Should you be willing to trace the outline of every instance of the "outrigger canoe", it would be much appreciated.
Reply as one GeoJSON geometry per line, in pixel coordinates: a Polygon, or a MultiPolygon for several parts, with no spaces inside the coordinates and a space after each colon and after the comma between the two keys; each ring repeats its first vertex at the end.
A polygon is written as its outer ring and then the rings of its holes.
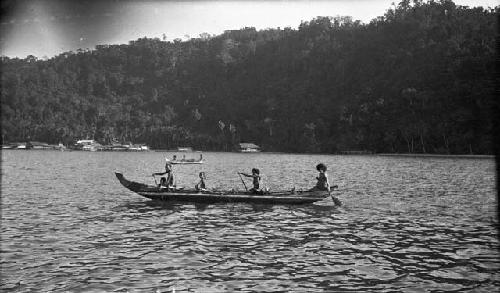
{"type": "Polygon", "coordinates": [[[158,187],[132,181],[127,180],[121,173],[115,173],[121,184],[128,189],[140,195],[153,200],[181,202],[203,203],[240,202],[267,204],[308,204],[322,200],[329,196],[328,191],[288,191],[272,192],[262,195],[253,194],[243,191],[209,191],[181,190],[167,191],[158,187]]]}
{"type": "Polygon", "coordinates": [[[203,160],[199,160],[193,161],[195,160],[165,160],[171,164],[203,164],[203,160]]]}
{"type": "Polygon", "coordinates": [[[172,164],[203,164],[203,157],[201,153],[199,159],[185,159],[185,158],[178,160],[177,160],[175,155],[173,160],[166,158],[165,157],[166,162],[172,164]]]}

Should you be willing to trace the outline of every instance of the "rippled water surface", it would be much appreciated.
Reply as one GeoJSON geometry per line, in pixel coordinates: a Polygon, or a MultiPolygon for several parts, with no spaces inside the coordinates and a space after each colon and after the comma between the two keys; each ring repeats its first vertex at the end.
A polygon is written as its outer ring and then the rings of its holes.
{"type": "MultiPolygon", "coordinates": [[[[171,157],[174,153],[106,153],[2,150],[1,215],[1,288],[5,291],[28,292],[173,292],[313,292],[344,291],[415,292],[450,291],[492,292],[500,288],[500,267],[494,159],[417,158],[370,156],[204,153],[206,164],[194,166],[174,166],[179,185],[194,187],[199,170],[207,172],[209,186],[216,188],[243,188],[237,172],[259,167],[264,174],[265,184],[273,190],[311,187],[314,183],[316,163],[323,162],[328,165],[330,179],[341,188],[335,193],[345,204],[340,208],[334,207],[329,199],[306,206],[231,204],[200,205],[155,203],[123,188],[114,177],[114,171],[121,171],[128,179],[154,184],[151,173],[162,171],[165,155],[171,157]]],[[[187,157],[198,157],[188,153],[187,157]]]]}

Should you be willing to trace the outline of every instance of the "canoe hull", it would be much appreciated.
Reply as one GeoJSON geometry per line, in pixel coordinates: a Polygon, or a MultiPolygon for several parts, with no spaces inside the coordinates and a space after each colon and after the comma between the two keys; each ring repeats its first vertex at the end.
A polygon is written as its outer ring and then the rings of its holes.
{"type": "Polygon", "coordinates": [[[116,173],[116,176],[122,185],[128,189],[140,195],[153,200],[180,202],[203,203],[235,203],[240,202],[262,204],[310,204],[324,199],[330,195],[325,191],[305,192],[294,192],[290,191],[282,192],[276,192],[263,195],[251,194],[239,191],[218,192],[208,191],[200,192],[193,190],[188,190],[166,191],[153,186],[126,180],[121,173],[116,173]]]}
{"type": "Polygon", "coordinates": [[[172,164],[203,164],[203,161],[168,161],[172,164]]]}
{"type": "Polygon", "coordinates": [[[207,203],[235,203],[240,202],[264,204],[306,204],[315,202],[323,199],[326,197],[314,197],[296,196],[292,195],[288,196],[259,195],[243,194],[223,194],[197,193],[159,192],[136,192],[139,194],[147,198],[154,200],[169,201],[184,202],[207,203]]]}

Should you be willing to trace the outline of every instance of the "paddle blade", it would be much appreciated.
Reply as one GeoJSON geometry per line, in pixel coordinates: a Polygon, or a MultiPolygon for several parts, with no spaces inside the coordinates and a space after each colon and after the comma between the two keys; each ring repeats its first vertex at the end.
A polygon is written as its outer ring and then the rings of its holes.
{"type": "Polygon", "coordinates": [[[331,196],[333,201],[335,205],[340,206],[342,205],[342,202],[337,198],[333,196],[331,196]]]}

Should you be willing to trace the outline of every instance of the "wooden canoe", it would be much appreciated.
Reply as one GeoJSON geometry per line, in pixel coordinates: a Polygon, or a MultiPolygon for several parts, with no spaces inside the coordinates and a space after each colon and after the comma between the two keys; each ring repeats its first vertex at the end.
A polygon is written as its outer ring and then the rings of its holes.
{"type": "Polygon", "coordinates": [[[121,184],[128,189],[140,195],[153,200],[200,203],[241,202],[264,204],[309,204],[329,197],[328,192],[324,191],[288,191],[272,192],[262,195],[253,194],[243,191],[207,191],[183,190],[167,191],[154,186],[127,180],[122,173],[115,173],[121,184]]]}
{"type": "Polygon", "coordinates": [[[195,160],[197,161],[189,160],[170,160],[166,161],[169,162],[171,164],[203,164],[203,160],[195,160]]]}

